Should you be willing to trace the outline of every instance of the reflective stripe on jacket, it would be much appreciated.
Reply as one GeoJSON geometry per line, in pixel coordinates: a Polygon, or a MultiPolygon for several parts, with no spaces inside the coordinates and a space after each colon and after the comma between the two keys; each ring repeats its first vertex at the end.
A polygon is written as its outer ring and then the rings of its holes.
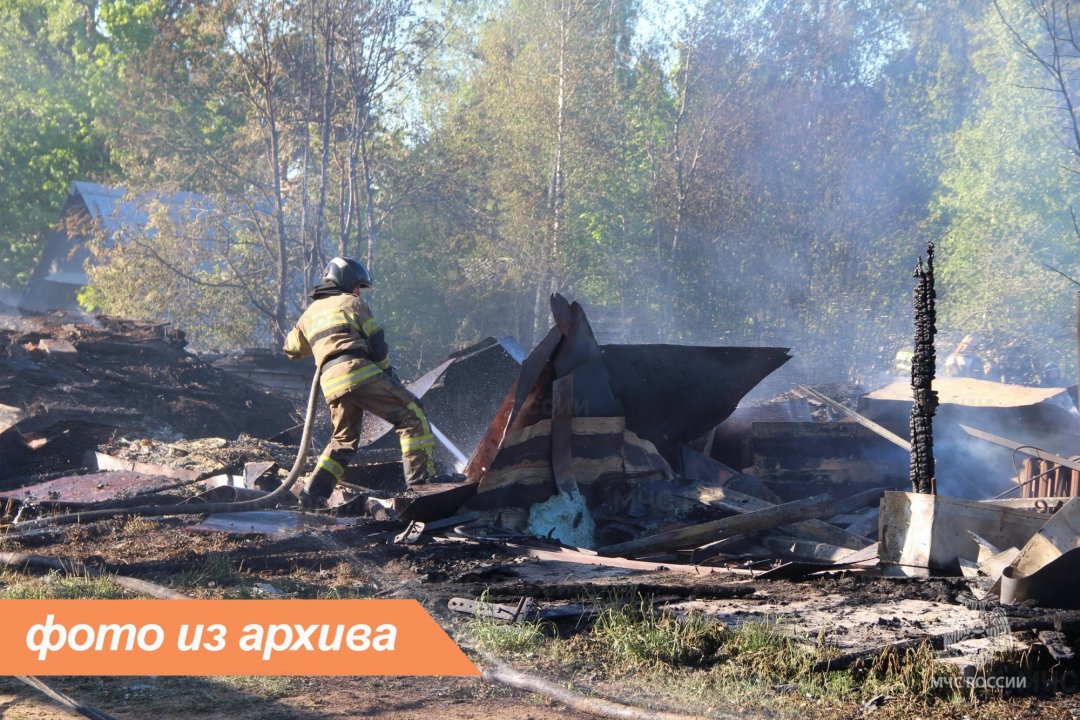
{"type": "Polygon", "coordinates": [[[286,338],[284,351],[292,359],[313,355],[317,364],[322,364],[330,357],[330,362],[324,368],[320,383],[325,399],[331,400],[344,394],[354,387],[370,379],[390,365],[382,331],[365,302],[357,296],[343,293],[318,298],[306,309],[286,338]],[[346,358],[340,361],[334,361],[340,357],[346,358]]]}

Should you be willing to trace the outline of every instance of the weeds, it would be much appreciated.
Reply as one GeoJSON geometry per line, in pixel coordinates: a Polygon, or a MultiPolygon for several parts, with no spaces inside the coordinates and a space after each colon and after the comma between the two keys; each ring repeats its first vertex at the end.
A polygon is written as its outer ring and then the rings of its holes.
{"type": "Polygon", "coordinates": [[[145,534],[155,527],[155,522],[148,518],[140,516],[130,516],[125,519],[120,529],[120,534],[124,536],[141,536],[145,534]]]}
{"type": "Polygon", "coordinates": [[[680,706],[707,709],[720,703],[772,707],[778,711],[811,704],[823,711],[828,707],[855,706],[882,695],[921,709],[940,703],[956,703],[964,698],[945,681],[954,672],[936,661],[936,654],[928,644],[899,652],[889,651],[845,672],[813,673],[814,664],[835,654],[821,634],[812,642],[801,639],[775,621],[747,622],[730,627],[701,614],[678,615],[659,608],[647,599],[637,598],[636,602],[622,601],[602,611],[591,629],[563,643],[549,643],[543,650],[545,658],[552,660],[571,649],[574,656],[589,657],[593,668],[600,667],[609,682],[631,677],[644,702],[659,693],[680,706]]]}
{"type": "MultiPolygon", "coordinates": [[[[465,635],[481,650],[499,655],[533,654],[544,648],[549,638],[557,634],[553,625],[542,621],[523,621],[515,623],[509,623],[478,615],[468,621],[465,627],[465,635]]],[[[483,604],[488,602],[486,591],[479,599],[479,603],[483,604]]]]}
{"type": "Polygon", "coordinates": [[[237,580],[238,576],[236,572],[224,558],[216,555],[209,555],[200,564],[187,568],[177,576],[177,584],[184,586],[210,586],[229,584],[237,580]]]}
{"type": "Polygon", "coordinates": [[[601,613],[592,630],[592,638],[615,663],[636,666],[643,663],[660,663],[676,666],[699,666],[712,660],[724,641],[725,630],[724,626],[701,615],[691,615],[681,619],[657,610],[650,601],[641,600],[637,607],[624,604],[608,608],[601,613]]]}
{"type": "Polygon", "coordinates": [[[0,599],[107,599],[130,598],[132,594],[107,577],[93,578],[66,575],[56,571],[52,571],[46,575],[38,577],[27,577],[6,573],[0,579],[0,599]]]}
{"type": "Polygon", "coordinates": [[[955,671],[937,662],[937,654],[928,643],[922,643],[915,647],[899,651],[889,648],[866,664],[851,671],[853,677],[873,695],[913,696],[953,701],[961,699],[961,694],[944,681],[956,675],[955,671]]]}

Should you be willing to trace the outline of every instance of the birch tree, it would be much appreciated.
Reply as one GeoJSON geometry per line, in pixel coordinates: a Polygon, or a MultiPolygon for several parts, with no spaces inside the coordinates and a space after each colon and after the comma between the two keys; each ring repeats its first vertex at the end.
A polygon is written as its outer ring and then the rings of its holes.
{"type": "MultiPolygon", "coordinates": [[[[378,195],[390,184],[379,184],[386,173],[376,165],[374,148],[385,142],[376,136],[387,130],[379,116],[399,84],[418,70],[426,41],[408,0],[226,0],[217,4],[193,3],[160,28],[155,42],[143,58],[148,72],[129,77],[116,108],[114,141],[135,192],[192,189],[229,222],[214,222],[215,236],[201,238],[205,255],[189,266],[168,261],[167,245],[186,241],[168,233],[173,224],[163,223],[139,243],[100,244],[89,297],[106,310],[143,316],[156,312],[146,302],[147,293],[118,281],[122,252],[145,253],[144,261],[168,272],[153,275],[156,284],[168,277],[175,297],[214,288],[230,290],[236,301],[255,311],[247,342],[280,344],[317,271],[330,254],[365,254],[374,265],[379,222],[393,208],[378,195]]],[[[216,326],[201,323],[191,332],[194,341],[213,340],[216,326]]]]}

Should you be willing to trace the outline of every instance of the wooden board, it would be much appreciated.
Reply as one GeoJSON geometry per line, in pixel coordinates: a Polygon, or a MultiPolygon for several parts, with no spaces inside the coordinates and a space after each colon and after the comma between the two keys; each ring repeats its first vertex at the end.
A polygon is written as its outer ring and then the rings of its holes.
{"type": "Polygon", "coordinates": [[[840,487],[850,493],[880,485],[898,488],[908,488],[908,453],[866,428],[851,422],[756,422],[752,424],[753,463],[752,474],[786,501],[840,487]]]}
{"type": "MultiPolygon", "coordinates": [[[[872,541],[867,538],[842,529],[821,520],[813,519],[794,523],[781,527],[782,531],[802,540],[827,543],[850,549],[858,549],[864,547],[872,541]]],[[[724,487],[706,487],[698,488],[696,498],[705,504],[723,508],[738,513],[743,513],[760,510],[775,506],[775,504],[743,493],[724,487]]]]}
{"type": "Polygon", "coordinates": [[[1037,514],[981,502],[919,493],[887,492],[881,506],[881,563],[942,570],[956,570],[958,558],[978,561],[979,546],[969,533],[973,532],[1000,548],[1021,547],[1042,528],[1046,518],[1037,514]]]}
{"type": "Polygon", "coordinates": [[[851,497],[837,498],[831,495],[820,495],[731,517],[677,529],[602,548],[601,552],[608,555],[636,554],[695,546],[734,534],[750,534],[798,521],[829,516],[845,510],[858,508],[875,501],[882,494],[882,490],[871,490],[851,497]]]}

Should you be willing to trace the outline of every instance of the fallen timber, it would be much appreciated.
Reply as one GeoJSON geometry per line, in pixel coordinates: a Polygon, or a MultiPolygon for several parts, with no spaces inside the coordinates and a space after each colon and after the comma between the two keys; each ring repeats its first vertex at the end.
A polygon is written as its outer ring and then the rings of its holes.
{"type": "MultiPolygon", "coordinates": [[[[849,549],[861,549],[873,542],[868,538],[848,531],[818,519],[811,519],[797,522],[778,528],[797,539],[830,544],[849,549]]],[[[697,492],[698,499],[707,504],[742,514],[776,507],[777,504],[722,487],[720,488],[702,488],[697,492]]]]}
{"type": "Polygon", "coordinates": [[[632,555],[695,546],[734,534],[746,534],[765,530],[803,520],[817,519],[862,508],[879,500],[885,492],[884,488],[871,490],[846,498],[838,498],[832,494],[820,495],[731,517],[676,529],[601,548],[599,552],[606,555],[632,555]]]}
{"type": "Polygon", "coordinates": [[[849,408],[810,387],[803,385],[797,389],[800,393],[820,401],[848,417],[854,421],[888,440],[909,453],[911,449],[911,443],[897,435],[883,426],[867,418],[856,411],[849,408]]]}
{"type": "Polygon", "coordinates": [[[1080,471],[1080,461],[1074,460],[1044,450],[1029,444],[1023,444],[980,430],[964,425],[959,425],[965,432],[972,436],[1018,452],[1026,454],[1041,460],[1046,460],[1071,469],[1080,471]]]}

